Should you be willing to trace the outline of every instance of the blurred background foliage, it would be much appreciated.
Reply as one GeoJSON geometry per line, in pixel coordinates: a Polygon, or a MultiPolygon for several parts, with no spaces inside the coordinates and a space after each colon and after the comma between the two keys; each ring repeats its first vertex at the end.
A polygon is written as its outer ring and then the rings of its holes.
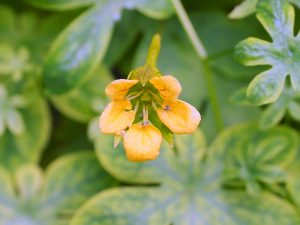
{"type": "MultiPolygon", "coordinates": [[[[173,225],[194,224],[259,225],[263,224],[282,225],[300,225],[300,184],[299,123],[300,119],[299,94],[287,88],[279,99],[271,105],[258,107],[252,106],[245,97],[246,87],[255,75],[265,70],[268,66],[245,67],[234,58],[234,49],[238,42],[250,36],[271,40],[255,16],[252,8],[236,20],[228,18],[229,13],[242,2],[238,0],[186,0],[182,1],[208,53],[207,64],[211,71],[224,128],[221,132],[216,126],[207,83],[203,74],[207,72],[197,55],[175,14],[171,0],[64,0],[58,1],[36,0],[1,0],[0,11],[0,225],[48,225],[70,224],[74,225],[137,224],[173,225]],[[162,154],[156,161],[142,163],[131,163],[126,160],[122,146],[113,149],[112,139],[99,133],[98,118],[108,100],[105,96],[104,88],[112,79],[125,78],[132,69],[143,64],[151,38],[156,32],[162,35],[162,47],[158,62],[158,66],[163,74],[171,74],[179,80],[183,87],[181,98],[197,107],[202,116],[200,130],[191,135],[175,136],[175,147],[171,150],[166,146],[162,147],[162,154]]],[[[299,30],[300,19],[296,16],[295,31],[299,30]]],[[[299,8],[295,7],[296,15],[299,15],[299,8]]]]}

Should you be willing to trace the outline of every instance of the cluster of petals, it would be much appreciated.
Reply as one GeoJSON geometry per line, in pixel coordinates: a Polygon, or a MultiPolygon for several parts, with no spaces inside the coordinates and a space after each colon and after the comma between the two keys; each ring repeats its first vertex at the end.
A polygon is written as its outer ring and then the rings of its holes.
{"type": "MultiPolygon", "coordinates": [[[[124,147],[127,158],[131,161],[140,161],[153,160],[159,155],[160,147],[163,138],[160,130],[152,124],[150,120],[137,121],[137,113],[139,112],[137,109],[139,103],[133,102],[137,105],[133,105],[128,93],[128,91],[140,82],[137,80],[120,79],[112,82],[106,87],[106,94],[112,100],[105,108],[100,117],[99,123],[100,129],[102,133],[118,135],[124,137],[124,147]]],[[[172,76],[168,75],[164,76],[154,77],[148,81],[150,85],[156,89],[161,100],[159,103],[155,102],[154,98],[150,100],[153,104],[151,104],[159,119],[172,133],[190,133],[196,130],[201,119],[199,112],[190,104],[178,99],[178,97],[181,91],[181,86],[178,80],[172,76]]]]}

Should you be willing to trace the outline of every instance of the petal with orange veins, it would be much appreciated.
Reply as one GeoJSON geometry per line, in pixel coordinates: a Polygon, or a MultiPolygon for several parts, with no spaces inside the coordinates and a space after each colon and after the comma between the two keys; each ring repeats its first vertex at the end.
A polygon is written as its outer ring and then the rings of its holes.
{"type": "Polygon", "coordinates": [[[106,133],[113,134],[117,133],[130,126],[131,126],[135,118],[135,113],[132,109],[132,106],[129,100],[116,100],[111,102],[105,107],[105,108],[100,117],[99,122],[99,126],[102,133],[106,133]]]}
{"type": "Polygon", "coordinates": [[[182,89],[181,86],[180,82],[174,77],[170,75],[166,75],[166,76],[159,77],[155,77],[150,80],[150,82],[159,92],[163,99],[168,100],[173,100],[177,98],[181,92],[182,89]]]}
{"type": "Polygon", "coordinates": [[[131,87],[138,83],[138,80],[131,80],[123,79],[113,80],[110,84],[108,84],[105,90],[106,95],[112,99],[123,99],[131,87]]]}
{"type": "Polygon", "coordinates": [[[161,133],[157,128],[150,124],[145,125],[139,124],[133,124],[129,129],[124,136],[124,146],[127,158],[131,161],[140,162],[150,160],[154,160],[159,155],[160,147],[162,141],[162,137],[161,133]]]}
{"type": "Polygon", "coordinates": [[[163,102],[162,107],[163,108],[157,109],[157,113],[161,122],[165,124],[172,132],[177,133],[191,133],[196,130],[200,122],[201,118],[200,113],[191,105],[185,102],[180,100],[175,100],[177,101],[167,101],[163,102]]]}

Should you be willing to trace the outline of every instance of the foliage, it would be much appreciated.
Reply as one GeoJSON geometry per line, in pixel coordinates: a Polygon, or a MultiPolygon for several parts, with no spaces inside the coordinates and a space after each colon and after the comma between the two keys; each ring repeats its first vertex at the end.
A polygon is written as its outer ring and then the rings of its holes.
{"type": "MultiPolygon", "coordinates": [[[[30,225],[95,225],[199,224],[252,225],[264,224],[281,225],[300,225],[300,198],[299,194],[300,154],[299,132],[300,128],[300,69],[299,0],[213,0],[209,1],[185,0],[23,0],[2,0],[0,7],[0,224],[7,225],[25,224],[30,225]],[[106,86],[114,80],[126,78],[134,68],[141,68],[147,58],[147,50],[155,32],[162,37],[161,52],[157,60],[157,66],[162,74],[174,76],[180,83],[183,89],[178,98],[190,103],[201,113],[200,128],[192,134],[176,135],[165,135],[169,129],[160,122],[165,140],[162,144],[158,158],[151,161],[135,163],[127,161],[123,146],[113,147],[122,137],[115,139],[99,132],[99,116],[109,101],[105,92],[106,86]]],[[[134,123],[138,123],[142,119],[138,115],[134,123]]]]}

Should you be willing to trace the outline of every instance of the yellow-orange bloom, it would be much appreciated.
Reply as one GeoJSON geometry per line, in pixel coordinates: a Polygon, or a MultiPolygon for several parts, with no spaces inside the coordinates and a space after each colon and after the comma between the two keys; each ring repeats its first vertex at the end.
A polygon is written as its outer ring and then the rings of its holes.
{"type": "Polygon", "coordinates": [[[182,89],[180,83],[177,79],[170,75],[166,75],[166,76],[152,78],[149,82],[158,90],[162,98],[165,99],[169,100],[176,99],[179,95],[180,94],[182,89]]]}
{"type": "Polygon", "coordinates": [[[150,124],[143,125],[141,124],[133,124],[129,129],[124,136],[124,146],[127,158],[132,161],[140,162],[148,160],[152,160],[156,158],[159,154],[160,146],[162,141],[162,137],[161,133],[157,128],[150,124]]]}
{"type": "Polygon", "coordinates": [[[161,122],[165,124],[172,132],[177,133],[190,133],[194,132],[197,128],[200,122],[201,118],[200,114],[194,107],[187,103],[183,101],[179,100],[176,100],[172,101],[164,101],[161,107],[162,108],[157,109],[157,113],[161,122]]]}
{"type": "Polygon", "coordinates": [[[120,79],[112,81],[106,88],[105,91],[107,96],[114,100],[115,99],[124,99],[125,96],[128,92],[131,87],[138,83],[138,80],[133,80],[121,79],[120,79]]]}
{"type": "Polygon", "coordinates": [[[124,146],[127,158],[132,161],[140,162],[155,159],[159,154],[161,142],[163,137],[172,145],[172,137],[173,133],[190,133],[197,129],[201,119],[199,112],[191,105],[183,101],[178,99],[182,89],[179,81],[174,77],[170,75],[162,76],[156,66],[156,60],[158,55],[160,43],[160,37],[155,35],[149,50],[148,58],[145,66],[136,69],[130,72],[128,79],[121,79],[113,81],[106,87],[105,92],[112,100],[106,107],[100,117],[99,125],[102,132],[116,135],[114,145],[118,144],[123,136],[124,142],[124,146]]]}
{"type": "Polygon", "coordinates": [[[133,122],[135,118],[135,113],[132,109],[132,106],[129,100],[117,100],[110,102],[105,108],[102,114],[101,115],[99,122],[99,126],[102,133],[114,134],[119,132],[123,130],[132,125],[133,122]]]}

